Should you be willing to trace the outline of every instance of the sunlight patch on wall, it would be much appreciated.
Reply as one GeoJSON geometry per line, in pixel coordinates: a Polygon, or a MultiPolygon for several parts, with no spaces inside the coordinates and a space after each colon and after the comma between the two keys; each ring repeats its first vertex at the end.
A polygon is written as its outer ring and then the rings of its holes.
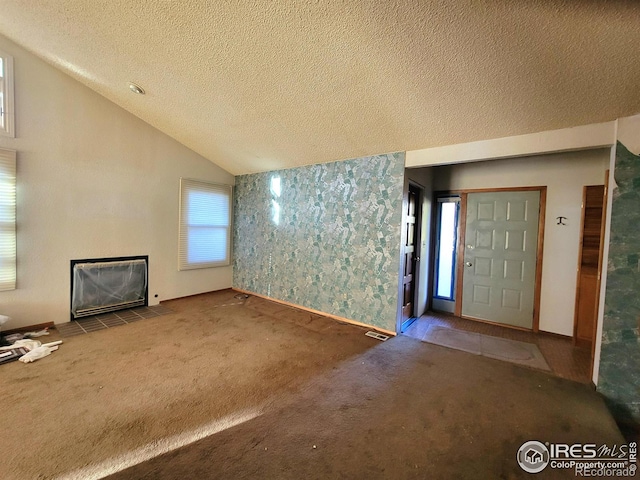
{"type": "Polygon", "coordinates": [[[280,222],[280,205],[278,199],[281,194],[281,180],[279,176],[272,176],[270,182],[270,192],[273,198],[272,201],[272,218],[274,225],[278,226],[280,222]]]}

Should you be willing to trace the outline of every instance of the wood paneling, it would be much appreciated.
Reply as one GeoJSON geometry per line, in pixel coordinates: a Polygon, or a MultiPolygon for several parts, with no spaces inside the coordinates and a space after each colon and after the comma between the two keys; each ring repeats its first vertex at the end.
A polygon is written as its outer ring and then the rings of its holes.
{"type": "Polygon", "coordinates": [[[599,275],[602,240],[603,210],[605,189],[604,185],[584,186],[583,199],[582,222],[582,229],[576,292],[576,303],[574,325],[574,342],[590,346],[593,340],[596,327],[599,292],[599,275]]]}

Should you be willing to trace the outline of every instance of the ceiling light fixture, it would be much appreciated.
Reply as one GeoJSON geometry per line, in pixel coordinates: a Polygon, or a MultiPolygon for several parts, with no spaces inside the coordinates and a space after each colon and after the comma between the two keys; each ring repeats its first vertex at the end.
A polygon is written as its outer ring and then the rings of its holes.
{"type": "Polygon", "coordinates": [[[145,90],[143,88],[136,84],[132,82],[129,83],[129,88],[132,92],[138,94],[143,95],[145,94],[145,90]]]}

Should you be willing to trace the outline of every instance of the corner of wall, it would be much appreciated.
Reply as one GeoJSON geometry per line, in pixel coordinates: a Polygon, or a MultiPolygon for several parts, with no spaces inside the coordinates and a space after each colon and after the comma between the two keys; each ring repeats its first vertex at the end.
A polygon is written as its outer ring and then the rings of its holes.
{"type": "Polygon", "coordinates": [[[640,389],[640,347],[640,272],[640,210],[637,205],[640,194],[640,116],[618,119],[618,140],[615,150],[615,167],[613,174],[615,181],[615,190],[610,193],[612,200],[607,271],[603,318],[600,341],[600,359],[597,371],[598,378],[597,389],[603,396],[619,424],[640,429],[640,404],[638,400],[640,389]]]}

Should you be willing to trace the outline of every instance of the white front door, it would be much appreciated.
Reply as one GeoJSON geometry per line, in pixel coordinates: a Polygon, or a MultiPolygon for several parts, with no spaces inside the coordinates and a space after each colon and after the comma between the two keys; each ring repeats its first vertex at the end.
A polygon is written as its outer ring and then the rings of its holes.
{"type": "Polygon", "coordinates": [[[465,231],[462,306],[462,316],[531,329],[533,324],[540,197],[540,191],[500,191],[495,192],[471,193],[467,194],[467,210],[465,231]]]}

